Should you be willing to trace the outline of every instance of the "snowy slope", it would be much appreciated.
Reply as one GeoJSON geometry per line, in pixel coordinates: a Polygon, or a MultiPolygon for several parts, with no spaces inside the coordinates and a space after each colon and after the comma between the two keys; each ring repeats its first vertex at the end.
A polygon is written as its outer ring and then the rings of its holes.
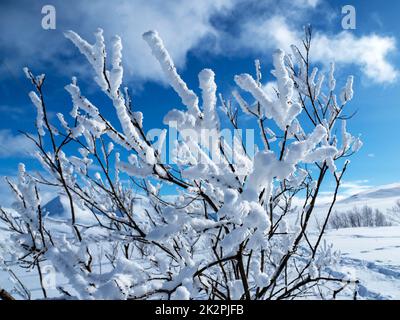
{"type": "Polygon", "coordinates": [[[391,184],[382,186],[355,194],[338,202],[338,204],[353,204],[359,202],[367,202],[382,199],[386,200],[394,198],[396,199],[400,199],[400,183],[391,184]]]}
{"type": "MultiPolygon", "coordinates": [[[[400,224],[400,217],[396,217],[387,211],[392,208],[400,198],[400,183],[396,183],[377,187],[366,191],[361,192],[337,201],[333,209],[333,212],[345,212],[356,207],[360,208],[366,205],[374,209],[378,209],[389,218],[390,221],[395,225],[400,224]]],[[[324,220],[330,206],[330,202],[324,202],[316,205],[313,219],[311,221],[311,227],[317,227],[324,220]]]]}
{"type": "Polygon", "coordinates": [[[381,186],[358,193],[344,199],[337,201],[335,208],[336,210],[340,211],[340,210],[344,211],[350,209],[355,206],[361,207],[365,205],[381,210],[384,213],[395,205],[396,201],[400,200],[400,183],[392,184],[381,186]]]}

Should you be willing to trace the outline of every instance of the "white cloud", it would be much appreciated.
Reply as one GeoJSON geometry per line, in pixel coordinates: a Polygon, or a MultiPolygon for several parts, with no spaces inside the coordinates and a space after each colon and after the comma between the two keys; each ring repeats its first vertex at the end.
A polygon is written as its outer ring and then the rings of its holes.
{"type": "Polygon", "coordinates": [[[257,23],[251,20],[244,25],[239,40],[236,45],[240,47],[247,47],[247,48],[262,52],[263,50],[280,48],[288,51],[291,44],[298,44],[300,37],[299,33],[292,30],[286,22],[285,17],[276,15],[260,23],[257,23]]]}
{"type": "Polygon", "coordinates": [[[122,36],[124,48],[123,50],[125,71],[130,79],[145,80],[160,80],[161,72],[157,62],[151,55],[150,50],[142,39],[142,34],[151,29],[158,30],[174,60],[178,66],[182,67],[185,63],[186,56],[189,50],[195,47],[203,37],[214,32],[210,19],[212,15],[219,11],[228,10],[233,5],[234,0],[171,1],[123,0],[113,1],[80,1],[78,6],[71,6],[71,3],[63,1],[53,1],[57,15],[57,29],[49,31],[41,29],[40,3],[25,1],[25,5],[14,5],[10,4],[3,7],[0,19],[0,42],[6,44],[3,50],[10,51],[6,63],[16,73],[21,72],[21,68],[26,65],[43,68],[43,62],[51,62],[72,75],[71,72],[84,73],[82,69],[82,58],[73,65],[65,65],[66,61],[65,56],[76,55],[77,51],[69,41],[63,37],[62,32],[68,29],[72,29],[80,34],[90,42],[94,42],[93,32],[99,27],[104,28],[106,41],[116,34],[122,36]]]}
{"type": "Polygon", "coordinates": [[[186,56],[189,50],[195,47],[205,35],[215,32],[209,20],[212,15],[221,10],[229,9],[234,3],[230,0],[180,1],[158,1],[151,3],[146,0],[127,1],[123,0],[118,0],[111,3],[107,2],[87,2],[83,9],[89,12],[97,18],[88,21],[85,26],[85,30],[95,30],[96,24],[105,29],[108,36],[119,34],[123,39],[125,63],[127,70],[137,77],[143,79],[159,79],[161,74],[157,61],[151,56],[150,51],[142,38],[143,33],[152,29],[158,30],[165,44],[177,65],[181,67],[185,64],[186,56]],[[110,10],[112,10],[114,18],[110,20],[110,10]]]}
{"type": "Polygon", "coordinates": [[[14,135],[11,130],[0,130],[0,158],[23,157],[32,157],[35,150],[35,148],[31,141],[21,134],[14,135]]]}
{"type": "Polygon", "coordinates": [[[359,37],[354,36],[351,32],[344,31],[336,35],[330,36],[321,33],[317,34],[314,40],[314,44],[312,56],[319,61],[330,60],[346,64],[353,64],[359,66],[366,76],[375,82],[380,83],[386,82],[390,83],[395,81],[399,71],[387,60],[387,56],[396,50],[396,40],[392,37],[383,37],[375,34],[359,37]]]}
{"type": "MultiPolygon", "coordinates": [[[[119,34],[123,40],[124,67],[129,80],[162,80],[160,69],[141,37],[142,33],[151,29],[158,30],[178,67],[184,67],[188,52],[193,49],[200,53],[209,50],[223,54],[237,54],[243,52],[269,56],[270,51],[278,47],[288,50],[290,44],[299,44],[303,35],[300,26],[313,21],[324,3],[320,0],[305,0],[255,1],[234,0],[170,1],[125,0],[105,1],[81,1],[78,6],[72,7],[70,3],[54,0],[53,4],[57,11],[57,29],[52,31],[43,30],[40,25],[40,2],[20,1],[25,4],[16,6],[10,1],[3,6],[0,21],[0,41],[4,46],[7,58],[6,63],[16,74],[23,65],[33,65],[43,72],[43,62],[50,62],[61,67],[68,75],[85,73],[87,66],[79,59],[72,66],[70,60],[65,58],[76,54],[76,50],[61,34],[67,29],[73,29],[91,42],[93,41],[93,33],[97,27],[102,27],[108,40],[115,34],[119,34]],[[218,19],[226,20],[222,25],[218,19]]],[[[343,32],[331,35],[319,31],[314,37],[313,56],[316,62],[335,60],[339,63],[358,66],[368,78],[378,83],[394,82],[398,72],[387,56],[396,50],[395,38],[371,34],[358,37],[350,32],[343,32]]],[[[329,9],[324,7],[324,17],[329,9]]]]}
{"type": "Polygon", "coordinates": [[[354,181],[346,181],[342,182],[340,186],[341,190],[341,195],[346,196],[351,196],[371,189],[374,187],[368,184],[368,180],[356,180],[354,181]]]}
{"type": "MultiPolygon", "coordinates": [[[[311,52],[311,61],[327,64],[333,61],[340,64],[358,66],[367,78],[376,83],[391,83],[396,80],[399,72],[393,64],[388,59],[388,55],[396,51],[396,42],[395,38],[386,36],[380,36],[376,34],[366,35],[359,37],[348,31],[343,31],[334,35],[328,35],[318,30],[313,37],[311,52]]],[[[295,44],[301,47],[301,40],[303,35],[300,31],[293,28],[285,17],[280,15],[275,15],[261,22],[257,20],[249,20],[243,27],[238,41],[236,44],[237,50],[243,47],[254,50],[262,54],[269,49],[281,48],[290,53],[290,45],[295,44]]]]}

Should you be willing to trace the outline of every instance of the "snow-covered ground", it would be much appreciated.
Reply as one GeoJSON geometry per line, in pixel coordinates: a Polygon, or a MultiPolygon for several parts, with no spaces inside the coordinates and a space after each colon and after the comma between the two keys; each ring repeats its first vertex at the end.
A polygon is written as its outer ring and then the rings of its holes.
{"type": "MultiPolygon", "coordinates": [[[[359,298],[366,299],[400,299],[400,226],[393,226],[389,227],[357,228],[350,228],[335,230],[328,230],[325,237],[326,243],[332,243],[335,249],[341,252],[340,264],[333,269],[343,274],[348,274],[351,278],[360,280],[359,293],[359,298]]],[[[334,209],[340,211],[345,211],[357,206],[367,205],[379,209],[385,213],[400,199],[400,184],[381,187],[361,193],[339,201],[334,209]]],[[[24,270],[15,270],[20,279],[32,290],[33,298],[41,298],[42,294],[35,272],[28,272],[24,270]]],[[[62,200],[57,198],[51,202],[47,208],[52,218],[56,220],[63,208],[62,200]]],[[[6,289],[11,289],[12,285],[6,273],[0,270],[0,285],[6,289]]],[[[317,209],[316,219],[314,221],[316,227],[318,225],[317,220],[323,217],[328,205],[320,205],[317,209]]],[[[4,243],[6,235],[0,224],[0,244],[4,243]]],[[[57,275],[57,283],[62,285],[63,279],[57,275]]],[[[90,220],[85,213],[82,220],[90,220]]],[[[62,225],[57,228],[62,232],[62,225]]]]}
{"type": "MultiPolygon", "coordinates": [[[[351,278],[360,280],[359,298],[366,299],[400,299],[400,226],[392,227],[370,228],[352,228],[328,231],[325,238],[328,243],[333,243],[335,249],[341,251],[341,259],[338,265],[334,269],[344,274],[348,274],[351,278]]],[[[32,292],[32,298],[41,298],[42,294],[39,283],[37,280],[36,272],[28,272],[24,270],[15,270],[18,276],[32,292]]],[[[0,271],[0,285],[10,290],[12,285],[6,273],[0,271]]],[[[62,285],[63,279],[57,274],[57,283],[62,285]]],[[[57,291],[51,290],[53,294],[57,291]]]]}
{"type": "MultiPolygon", "coordinates": [[[[332,243],[335,249],[341,251],[341,259],[339,269],[342,273],[347,273],[352,277],[360,280],[360,296],[366,299],[400,299],[400,225],[396,225],[388,227],[376,227],[348,228],[336,230],[327,230],[325,237],[326,243],[332,243]]],[[[399,224],[400,219],[389,212],[400,198],[400,184],[397,183],[370,189],[340,200],[335,204],[334,211],[343,212],[350,210],[355,207],[361,208],[366,205],[375,209],[379,209],[383,213],[388,216],[393,224],[399,224]]],[[[315,218],[312,222],[316,228],[320,223],[325,217],[329,204],[322,204],[317,206],[315,218]]]]}
{"type": "Polygon", "coordinates": [[[325,238],[328,243],[333,243],[335,249],[341,251],[341,258],[339,271],[350,274],[352,278],[360,279],[361,285],[360,296],[366,299],[400,299],[400,226],[393,226],[391,227],[357,228],[351,228],[328,231],[325,238]],[[368,287],[368,291],[362,289],[368,287]]]}

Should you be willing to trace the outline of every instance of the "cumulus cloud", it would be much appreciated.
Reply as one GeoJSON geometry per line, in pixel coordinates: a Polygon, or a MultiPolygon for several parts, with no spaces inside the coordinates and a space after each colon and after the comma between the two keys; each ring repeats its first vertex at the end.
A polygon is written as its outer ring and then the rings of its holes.
{"type": "Polygon", "coordinates": [[[292,44],[298,44],[301,38],[301,34],[290,28],[286,21],[285,17],[278,15],[276,15],[260,23],[254,23],[254,21],[248,21],[243,27],[239,41],[236,45],[241,49],[243,47],[261,52],[270,49],[280,48],[289,51],[292,44]]]}
{"type": "Polygon", "coordinates": [[[374,34],[366,36],[358,37],[349,32],[342,32],[338,34],[330,37],[324,34],[318,33],[314,42],[313,57],[320,61],[328,60],[335,61],[339,63],[352,64],[359,66],[366,76],[375,82],[380,83],[386,82],[390,83],[395,81],[398,75],[398,70],[388,61],[387,56],[391,53],[395,52],[396,48],[396,43],[394,37],[384,37],[374,34]]]}
{"type": "MultiPolygon", "coordinates": [[[[19,71],[24,65],[43,66],[44,62],[51,63],[55,66],[64,67],[69,60],[64,58],[76,54],[76,50],[62,34],[65,30],[72,29],[80,34],[90,42],[94,42],[93,32],[99,27],[104,28],[106,41],[116,34],[122,36],[124,48],[124,65],[128,76],[132,75],[139,80],[149,80],[160,79],[161,71],[155,59],[151,56],[150,51],[142,39],[141,35],[152,28],[158,30],[175,61],[178,66],[182,67],[185,63],[186,56],[189,50],[195,47],[202,38],[208,34],[213,33],[214,29],[209,21],[211,16],[222,10],[229,10],[233,4],[233,0],[171,1],[124,0],[106,1],[64,1],[56,0],[51,3],[56,8],[57,26],[56,30],[42,30],[41,25],[41,7],[47,2],[41,1],[21,1],[17,7],[11,0],[1,4],[0,17],[0,42],[5,44],[3,49],[6,53],[6,63],[14,70],[19,71]]],[[[83,73],[82,67],[78,65],[66,65],[65,71],[83,73]]]]}
{"type": "MultiPolygon", "coordinates": [[[[329,63],[333,61],[340,64],[357,66],[369,79],[376,83],[392,83],[397,79],[398,71],[388,58],[389,55],[396,52],[396,39],[392,37],[373,34],[358,37],[349,31],[343,31],[337,34],[332,35],[317,31],[314,35],[312,45],[311,57],[313,61],[323,63],[329,63]]],[[[243,27],[238,42],[235,44],[237,51],[244,47],[252,49],[261,54],[269,49],[274,49],[278,47],[290,52],[290,45],[295,44],[301,47],[301,40],[303,36],[301,32],[290,25],[286,17],[279,15],[275,15],[259,23],[253,20],[249,20],[243,27]]]]}
{"type": "MultiPolygon", "coordinates": [[[[142,33],[150,29],[158,30],[178,67],[184,67],[188,51],[201,52],[212,50],[212,54],[236,54],[245,52],[265,56],[278,47],[288,50],[290,44],[299,43],[302,36],[301,26],[311,21],[321,14],[320,8],[324,5],[324,0],[288,0],[272,1],[241,0],[163,1],[129,0],[97,1],[84,0],[77,2],[52,0],[57,12],[57,29],[49,31],[41,28],[41,7],[47,3],[43,0],[33,2],[25,0],[20,0],[18,7],[12,0],[2,0],[0,18],[0,38],[6,58],[2,61],[18,72],[23,65],[43,66],[45,62],[69,73],[84,74],[87,70],[82,60],[68,59],[77,54],[75,48],[62,36],[62,32],[68,29],[73,29],[87,39],[93,41],[93,32],[98,27],[103,27],[107,41],[116,33],[123,37],[125,66],[126,73],[129,78],[143,81],[163,79],[158,65],[141,37],[142,33]]],[[[396,42],[394,38],[375,34],[356,36],[350,32],[341,32],[337,34],[327,34],[319,28],[314,40],[313,57],[318,62],[333,60],[345,64],[359,67],[368,78],[378,83],[394,82],[399,72],[387,57],[396,50],[396,42]]]]}
{"type": "Polygon", "coordinates": [[[32,157],[34,153],[35,148],[31,141],[21,134],[14,135],[10,130],[6,129],[4,130],[0,130],[0,158],[24,157],[32,157]]]}

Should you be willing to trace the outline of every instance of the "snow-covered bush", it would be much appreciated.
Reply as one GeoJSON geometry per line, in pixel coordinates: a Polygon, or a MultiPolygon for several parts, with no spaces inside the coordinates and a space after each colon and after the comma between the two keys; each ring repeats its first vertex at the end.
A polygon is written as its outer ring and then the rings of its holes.
{"type": "Polygon", "coordinates": [[[345,228],[360,227],[373,227],[390,226],[391,222],[387,219],[384,213],[377,209],[374,209],[366,205],[360,208],[355,206],[352,210],[350,210],[343,212],[339,212],[335,211],[330,218],[329,221],[330,228],[335,229],[345,228]]]}
{"type": "Polygon", "coordinates": [[[42,276],[43,265],[51,265],[67,282],[57,284],[58,294],[64,298],[97,299],[286,299],[316,295],[322,298],[330,298],[335,290],[348,286],[351,280],[333,276],[329,272],[337,257],[330,246],[320,246],[332,207],[318,235],[312,237],[308,227],[323,182],[327,177],[337,183],[332,200],[333,207],[342,177],[348,164],[346,158],[361,147],[361,142],[347,133],[344,107],[353,97],[353,77],[349,77],[337,97],[335,91],[334,64],[330,65],[327,80],[309,60],[311,45],[311,29],[307,27],[302,49],[292,45],[292,53],[277,50],[273,55],[275,94],[266,93],[261,73],[260,61],[256,61],[255,77],[249,74],[236,75],[234,80],[238,87],[233,93],[233,102],[217,95],[214,71],[206,68],[199,73],[200,96],[190,89],[179,75],[169,54],[157,32],[149,31],[143,35],[170,85],[180,97],[184,108],[169,110],[164,119],[165,125],[175,128],[181,136],[174,145],[166,146],[166,130],[160,130],[156,144],[144,130],[142,113],[134,108],[128,89],[123,88],[122,43],[118,36],[111,43],[111,53],[107,55],[102,29],[95,33],[96,41],[92,45],[70,30],[65,36],[72,41],[93,68],[95,82],[112,105],[119,121],[114,123],[106,118],[104,110],[111,105],[96,106],[84,96],[75,77],[65,88],[71,96],[73,107],[68,117],[59,113],[53,124],[49,118],[44,89],[45,75],[35,76],[27,67],[24,72],[35,88],[29,95],[37,110],[37,137],[26,134],[37,147],[37,156],[47,174],[30,174],[20,164],[18,182],[8,181],[15,197],[13,212],[1,208],[0,215],[12,234],[13,246],[3,264],[13,263],[38,272],[44,297],[50,297],[42,276]],[[243,117],[252,118],[262,143],[256,147],[254,157],[246,147],[244,137],[235,136],[232,143],[222,138],[222,117],[229,119],[227,128],[244,128],[243,117]],[[70,218],[63,221],[48,218],[43,210],[41,190],[44,186],[66,199],[70,218]],[[81,212],[91,212],[94,223],[81,223],[81,212]],[[166,148],[176,156],[174,161],[167,162],[162,159],[166,148]],[[297,196],[304,201],[299,210],[293,210],[292,201],[297,196]],[[164,197],[166,187],[173,196],[164,197]],[[336,136],[337,125],[341,130],[341,136],[336,136]]]}

